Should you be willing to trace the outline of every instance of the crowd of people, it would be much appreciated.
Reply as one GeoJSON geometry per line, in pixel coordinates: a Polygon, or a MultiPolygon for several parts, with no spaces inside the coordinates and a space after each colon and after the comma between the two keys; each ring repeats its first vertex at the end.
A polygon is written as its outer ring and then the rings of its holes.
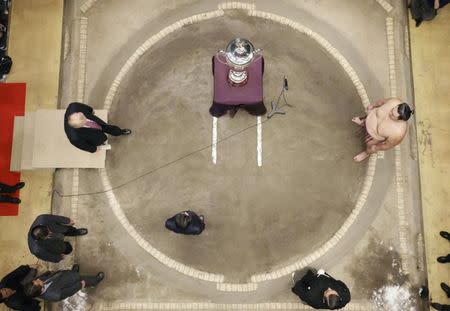
{"type": "Polygon", "coordinates": [[[0,81],[4,79],[5,75],[9,73],[12,65],[12,59],[7,55],[8,41],[9,17],[10,0],[0,0],[0,81]]]}

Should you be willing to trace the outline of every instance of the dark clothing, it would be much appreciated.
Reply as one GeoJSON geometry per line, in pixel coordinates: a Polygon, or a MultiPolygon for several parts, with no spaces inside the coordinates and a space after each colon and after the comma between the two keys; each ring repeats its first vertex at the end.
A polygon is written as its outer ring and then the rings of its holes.
{"type": "Polygon", "coordinates": [[[326,275],[316,275],[313,271],[309,270],[305,276],[299,281],[295,285],[292,289],[292,292],[296,294],[300,299],[310,306],[316,309],[330,309],[324,299],[324,293],[329,287],[337,292],[341,299],[340,305],[337,309],[343,308],[351,299],[350,292],[347,286],[342,281],[336,280],[330,276],[326,275]]]}
{"type": "MultiPolygon", "coordinates": [[[[449,3],[450,3],[450,0],[440,0],[439,3],[439,9],[443,7],[449,3]]],[[[432,0],[427,0],[429,5],[429,6],[434,7],[434,2],[436,1],[432,0]]]]}
{"type": "Polygon", "coordinates": [[[40,259],[55,263],[61,261],[63,258],[62,254],[68,254],[73,250],[69,243],[64,241],[64,236],[71,236],[75,235],[76,230],[73,226],[68,226],[70,219],[66,217],[56,215],[45,214],[38,216],[31,226],[28,235],[28,245],[31,253],[40,259]],[[37,226],[44,226],[48,228],[50,232],[50,236],[44,240],[36,240],[32,233],[37,226]]]}
{"type": "Polygon", "coordinates": [[[8,185],[3,183],[0,183],[0,199],[0,203],[17,203],[15,198],[8,196],[1,195],[2,194],[6,193],[9,194],[16,192],[19,188],[18,189],[17,185],[11,186],[8,185]]]}
{"type": "Polygon", "coordinates": [[[39,301],[25,296],[23,289],[23,284],[27,283],[29,278],[31,280],[36,274],[36,269],[33,269],[26,265],[23,265],[18,268],[3,278],[0,282],[0,288],[9,288],[16,291],[13,295],[3,301],[5,305],[12,309],[16,310],[29,311],[40,311],[39,301]]]}
{"type": "Polygon", "coordinates": [[[176,215],[166,220],[165,225],[166,228],[176,233],[178,233],[188,235],[199,235],[204,230],[205,226],[204,222],[201,219],[195,212],[191,211],[187,211],[189,214],[191,218],[189,225],[185,228],[180,228],[176,225],[175,218],[176,220],[176,215]]]}
{"type": "Polygon", "coordinates": [[[15,204],[17,203],[17,199],[9,196],[6,196],[0,195],[0,203],[11,203],[15,204]]]}
{"type": "Polygon", "coordinates": [[[69,105],[66,110],[64,120],[64,128],[67,136],[72,145],[82,150],[94,153],[97,151],[97,147],[103,144],[107,139],[106,133],[115,136],[123,135],[123,130],[116,126],[109,125],[105,122],[93,114],[93,108],[85,104],[74,102],[69,105]],[[70,115],[78,112],[82,112],[86,118],[95,122],[101,126],[101,130],[93,128],[72,128],[68,123],[68,119],[70,115]]]}
{"type": "Polygon", "coordinates": [[[63,300],[73,295],[77,292],[82,289],[81,280],[85,281],[85,287],[92,287],[97,285],[98,281],[96,276],[82,276],[79,272],[70,270],[61,270],[53,272],[46,272],[38,278],[43,281],[45,286],[48,285],[46,291],[38,297],[44,300],[55,302],[63,300]]]}
{"type": "Polygon", "coordinates": [[[258,116],[264,115],[267,111],[266,107],[265,107],[264,103],[254,104],[235,105],[231,105],[221,104],[213,102],[213,103],[209,110],[210,114],[215,117],[220,117],[227,113],[230,110],[235,110],[242,109],[246,110],[249,114],[253,115],[258,116]]]}
{"type": "Polygon", "coordinates": [[[13,193],[17,191],[19,189],[17,184],[13,186],[10,186],[6,184],[2,183],[0,183],[0,193],[13,193]]]}

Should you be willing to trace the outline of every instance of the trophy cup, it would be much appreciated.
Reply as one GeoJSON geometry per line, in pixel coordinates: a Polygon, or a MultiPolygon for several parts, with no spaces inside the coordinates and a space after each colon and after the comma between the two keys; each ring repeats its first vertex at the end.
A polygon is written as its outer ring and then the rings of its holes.
{"type": "Polygon", "coordinates": [[[257,59],[262,57],[260,48],[255,50],[253,45],[249,40],[240,38],[236,38],[229,42],[227,46],[225,51],[221,50],[216,55],[217,59],[221,62],[228,65],[229,69],[228,76],[228,80],[231,85],[236,86],[243,85],[247,82],[248,78],[248,73],[245,69],[250,65],[257,59]]]}

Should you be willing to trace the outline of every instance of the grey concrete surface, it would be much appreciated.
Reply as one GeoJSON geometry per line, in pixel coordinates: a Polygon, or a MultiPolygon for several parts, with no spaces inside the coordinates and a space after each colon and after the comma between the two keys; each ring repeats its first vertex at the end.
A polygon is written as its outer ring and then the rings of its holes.
{"type": "MultiPolygon", "coordinates": [[[[189,25],[161,40],[139,59],[120,86],[109,115],[111,122],[135,130],[132,136],[109,139],[113,147],[107,156],[107,170],[112,186],[125,185],[113,191],[129,221],[148,242],[170,257],[193,268],[225,275],[225,282],[246,283],[251,275],[283,266],[302,258],[330,238],[339,228],[351,212],[361,188],[367,164],[355,165],[350,159],[361,147],[356,127],[351,124],[350,117],[363,111],[360,99],[352,83],[338,63],[312,40],[278,24],[246,16],[242,11],[227,11],[224,17],[189,25]],[[283,75],[288,76],[290,88],[287,98],[292,107],[286,107],[287,116],[278,116],[263,124],[263,166],[259,168],[256,162],[256,119],[240,111],[233,120],[223,116],[218,122],[218,139],[228,138],[218,145],[218,164],[212,165],[210,148],[212,120],[207,111],[212,95],[211,55],[237,35],[249,38],[258,47],[262,47],[266,62],[264,93],[266,105],[279,95],[283,75]],[[164,220],[183,209],[193,209],[206,216],[206,229],[200,237],[179,236],[164,230],[164,220]],[[148,172],[153,172],[136,180],[132,179],[148,172]],[[182,157],[180,161],[164,165],[182,157]]],[[[226,303],[299,302],[290,292],[290,279],[286,277],[258,284],[257,291],[248,293],[218,292],[214,284],[189,277],[165,266],[146,253],[127,232],[113,214],[105,193],[79,196],[76,221],[89,227],[90,234],[77,240],[75,259],[88,272],[106,271],[105,283],[88,292],[88,308],[99,311],[102,303],[126,302],[207,302],[226,303]]],[[[391,284],[406,286],[413,292],[423,281],[423,272],[415,270],[417,259],[415,236],[421,231],[416,162],[410,156],[410,142],[405,140],[401,147],[410,237],[408,241],[410,271],[399,271],[400,253],[397,201],[393,150],[378,160],[373,186],[361,214],[337,246],[313,263],[348,283],[355,305],[369,302],[375,289],[391,284]]],[[[407,60],[404,54],[403,28],[405,11],[400,1],[391,1],[395,11],[388,15],[375,0],[361,1],[287,0],[279,1],[257,0],[257,9],[281,15],[306,25],[324,37],[348,59],[363,83],[371,100],[388,96],[389,90],[385,21],[386,16],[394,17],[399,64],[399,94],[408,98],[410,91],[407,60]]],[[[99,0],[85,15],[89,20],[85,101],[98,109],[102,108],[109,87],[126,60],[147,39],[176,20],[215,9],[220,1],[99,0]]],[[[61,99],[62,108],[75,99],[76,83],[79,5],[84,1],[68,1],[66,5],[65,25],[70,37],[70,51],[63,65],[61,99]]],[[[80,170],[80,194],[104,191],[97,170],[80,170]]],[[[71,171],[60,170],[55,179],[55,185],[62,193],[71,194],[71,171]]],[[[54,212],[72,214],[70,198],[55,195],[54,212]]]]}

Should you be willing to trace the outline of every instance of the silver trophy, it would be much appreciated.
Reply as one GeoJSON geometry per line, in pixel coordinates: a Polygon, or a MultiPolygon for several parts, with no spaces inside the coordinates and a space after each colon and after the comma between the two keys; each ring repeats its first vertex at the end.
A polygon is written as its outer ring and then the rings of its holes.
{"type": "Polygon", "coordinates": [[[248,76],[246,69],[249,65],[262,56],[260,48],[255,50],[253,44],[249,40],[240,38],[236,38],[229,42],[227,46],[225,51],[221,50],[217,53],[217,59],[222,62],[227,64],[230,68],[228,75],[228,79],[232,84],[237,85],[245,84],[247,82],[248,76]]]}

